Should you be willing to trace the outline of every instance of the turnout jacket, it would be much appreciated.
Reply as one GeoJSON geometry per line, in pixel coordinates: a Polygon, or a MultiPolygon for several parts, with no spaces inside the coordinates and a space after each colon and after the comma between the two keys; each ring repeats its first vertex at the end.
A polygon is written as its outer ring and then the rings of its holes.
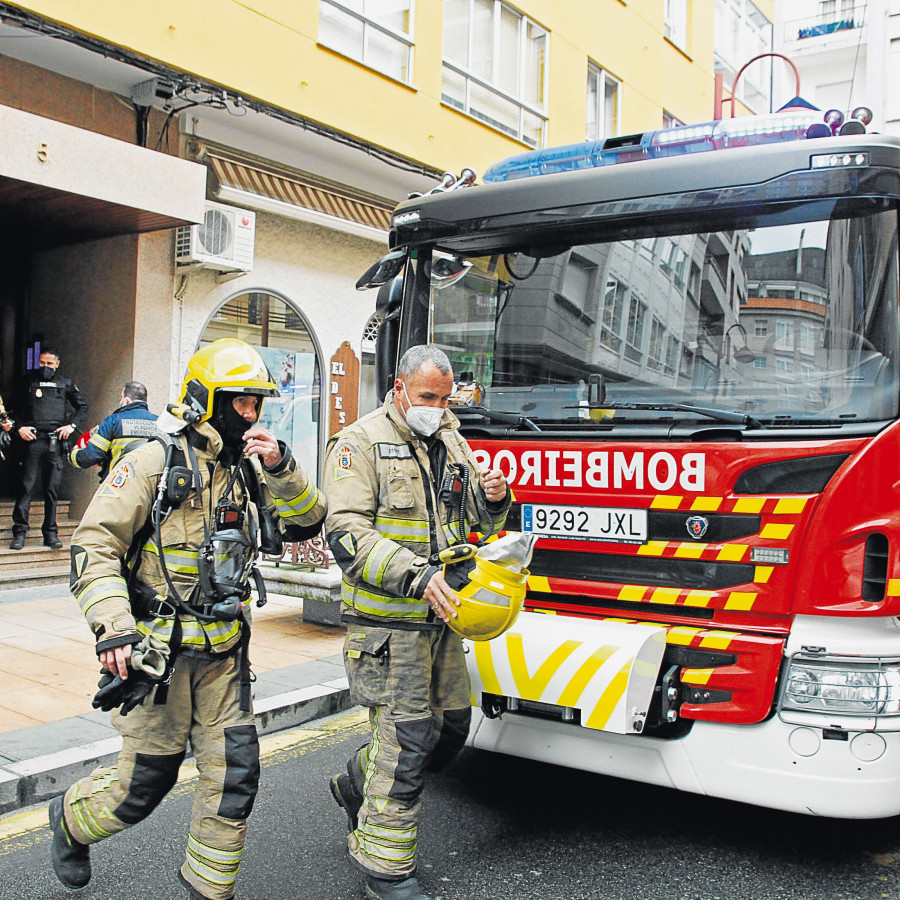
{"type": "MultiPolygon", "coordinates": [[[[429,442],[412,432],[394,405],[391,391],[382,407],[350,425],[331,439],[324,469],[323,488],[328,498],[326,530],[330,548],[342,570],[342,613],[382,619],[426,620],[431,610],[422,598],[428,581],[438,569],[427,562],[430,554],[460,540],[455,508],[452,513],[440,499],[440,480],[445,472],[434,472],[432,460],[444,455],[428,451],[429,442]]],[[[463,531],[498,531],[503,527],[511,495],[497,505],[488,503],[478,479],[480,468],[464,438],[458,433],[459,420],[447,409],[433,440],[441,442],[446,450],[446,464],[463,463],[469,474],[463,531]]]]}
{"type": "MultiPolygon", "coordinates": [[[[183,465],[191,467],[188,441],[194,449],[203,483],[199,498],[193,488],[185,501],[171,511],[161,526],[161,549],[153,533],[144,532],[154,503],[167,449],[155,439],[128,453],[115,467],[96,492],[72,538],[70,586],[97,640],[97,652],[131,643],[150,633],[170,643],[175,619],[167,608],[164,615],[141,614],[140,605],[129,596],[123,563],[137,535],[140,540],[130,567],[138,566],[137,577],[164,601],[169,593],[159,560],[162,551],[171,579],[183,599],[196,607],[204,604],[198,581],[198,549],[205,538],[205,527],[214,532],[214,507],[224,492],[232,470],[217,459],[223,445],[218,432],[207,423],[200,423],[175,436],[185,454],[183,465]]],[[[259,477],[263,504],[277,513],[287,540],[303,540],[319,532],[326,508],[321,493],[282,443],[282,460],[272,470],[266,470],[256,457],[250,458],[259,477]]],[[[182,650],[219,654],[229,651],[240,641],[241,617],[231,622],[204,622],[179,611],[182,650]]],[[[258,515],[251,501],[244,518],[243,531],[254,537],[258,515]]],[[[240,478],[234,486],[234,497],[240,504],[244,494],[240,478]]],[[[249,622],[250,600],[243,602],[242,616],[249,622]]]]}
{"type": "Polygon", "coordinates": [[[135,448],[148,438],[158,432],[156,425],[157,416],[149,411],[147,403],[143,401],[135,401],[122,406],[104,419],[90,437],[85,446],[74,446],[68,458],[76,468],[85,469],[95,465],[101,466],[99,476],[102,481],[123,454],[135,448]]]}

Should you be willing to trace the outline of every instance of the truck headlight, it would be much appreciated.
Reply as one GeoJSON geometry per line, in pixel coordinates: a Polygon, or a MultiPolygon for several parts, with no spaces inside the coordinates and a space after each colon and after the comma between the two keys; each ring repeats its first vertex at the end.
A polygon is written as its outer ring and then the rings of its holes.
{"type": "Polygon", "coordinates": [[[821,661],[794,658],[789,666],[781,699],[781,708],[788,709],[866,716],[900,715],[900,665],[871,662],[851,662],[847,660],[821,661]]]}

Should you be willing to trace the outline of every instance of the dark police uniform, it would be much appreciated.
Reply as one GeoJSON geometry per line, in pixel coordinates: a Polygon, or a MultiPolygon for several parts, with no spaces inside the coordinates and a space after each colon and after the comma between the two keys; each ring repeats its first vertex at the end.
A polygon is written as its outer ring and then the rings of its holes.
{"type": "Polygon", "coordinates": [[[149,411],[147,403],[143,401],[133,401],[117,409],[103,420],[84,447],[74,446],[68,458],[76,468],[85,469],[95,465],[100,465],[99,478],[103,480],[122,455],[130,450],[134,449],[158,431],[156,424],[157,416],[149,411]]]}
{"type": "Polygon", "coordinates": [[[57,537],[56,510],[63,466],[63,450],[54,430],[70,423],[80,431],[87,417],[88,403],[71,378],[58,374],[58,369],[50,379],[44,380],[37,374],[29,384],[21,404],[17,409],[17,427],[30,426],[36,430],[37,438],[24,444],[21,492],[13,511],[13,537],[24,537],[28,529],[31,500],[39,473],[43,481],[44,495],[44,515],[42,530],[45,540],[57,537]],[[67,404],[76,410],[72,422],[67,423],[67,404]]]}

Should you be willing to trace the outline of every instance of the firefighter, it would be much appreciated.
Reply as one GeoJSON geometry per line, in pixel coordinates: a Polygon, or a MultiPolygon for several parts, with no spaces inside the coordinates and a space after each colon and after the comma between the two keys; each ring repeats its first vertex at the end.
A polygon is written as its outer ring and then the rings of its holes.
{"type": "MultiPolygon", "coordinates": [[[[145,819],[174,785],[189,741],[199,770],[185,858],[178,875],[191,898],[232,898],[259,775],[258,740],[251,707],[248,647],[250,623],[249,580],[258,549],[270,553],[282,530],[287,540],[304,540],[318,533],[326,511],[320,493],[285,445],[257,423],[263,398],[278,394],[259,352],[242,341],[222,338],[197,351],[190,360],[179,403],[170,405],[158,421],[169,440],[152,439],[120,460],[97,491],[73,537],[71,588],[94,634],[102,675],[93,705],[113,710],[112,719],[124,742],[114,767],[97,769],[51,802],[48,813],[54,834],[50,856],[57,876],[69,889],[85,886],[91,875],[89,846],[145,819]]],[[[257,589],[265,591],[256,572],[257,589]]]]}
{"type": "Polygon", "coordinates": [[[468,536],[469,530],[496,531],[502,527],[511,498],[503,474],[495,470],[482,473],[447,406],[454,384],[449,358],[434,345],[419,345],[403,354],[392,390],[381,407],[331,439],[322,482],[330,505],[325,527],[331,552],[342,569],[342,619],[348,626],[343,655],[353,701],[369,708],[372,737],[331,780],[331,792],[348,817],[348,853],[365,877],[365,895],[376,900],[427,900],[416,880],[418,818],[425,771],[439,771],[462,748],[471,722],[470,689],[461,640],[445,623],[456,615],[457,598],[430,557],[468,536]]]}
{"type": "Polygon", "coordinates": [[[72,449],[69,455],[70,462],[77,468],[84,469],[94,466],[99,466],[98,478],[102,481],[123,454],[139,446],[155,433],[157,416],[148,409],[146,387],[140,382],[128,381],[121,391],[119,407],[89,433],[85,433],[72,449]]]}
{"type": "Polygon", "coordinates": [[[31,501],[39,474],[42,480],[44,496],[43,544],[54,549],[62,549],[56,518],[58,495],[64,462],[64,444],[76,430],[80,430],[87,416],[88,404],[72,379],[59,373],[60,358],[55,350],[45,346],[39,356],[39,370],[29,383],[21,404],[16,407],[18,422],[17,434],[25,443],[25,450],[20,491],[13,512],[12,540],[9,546],[11,550],[23,550],[28,529],[31,501]],[[67,423],[67,405],[74,409],[73,419],[67,423]]]}

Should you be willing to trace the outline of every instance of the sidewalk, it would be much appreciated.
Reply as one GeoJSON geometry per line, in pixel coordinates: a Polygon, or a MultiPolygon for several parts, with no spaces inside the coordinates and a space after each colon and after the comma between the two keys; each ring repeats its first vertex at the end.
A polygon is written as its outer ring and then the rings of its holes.
{"type": "MultiPolygon", "coordinates": [[[[110,722],[110,714],[94,710],[90,704],[100,678],[93,638],[77,605],[65,584],[0,590],[0,814],[51,798],[98,765],[110,762],[122,743],[110,722]]],[[[252,689],[258,728],[262,734],[294,726],[350,707],[341,653],[344,629],[304,623],[301,599],[270,593],[266,607],[253,609],[252,667],[257,679],[252,689]]]]}

